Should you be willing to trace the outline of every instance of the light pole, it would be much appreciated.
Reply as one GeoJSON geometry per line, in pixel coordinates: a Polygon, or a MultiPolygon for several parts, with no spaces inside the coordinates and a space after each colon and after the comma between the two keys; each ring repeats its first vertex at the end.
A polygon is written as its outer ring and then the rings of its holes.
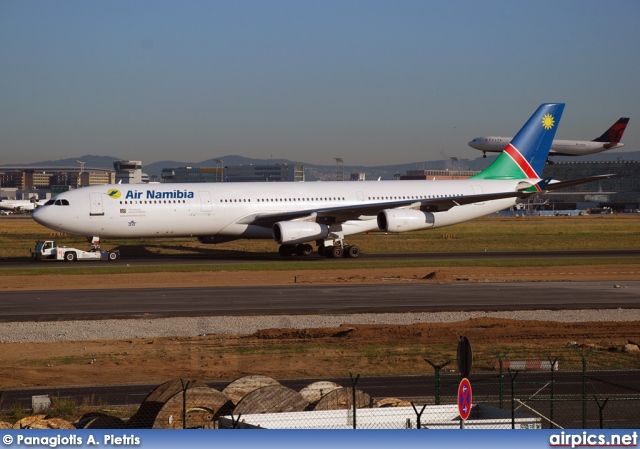
{"type": "Polygon", "coordinates": [[[337,162],[336,181],[340,173],[340,165],[342,168],[341,175],[341,179],[339,180],[343,181],[344,179],[344,168],[343,159],[338,157],[339,158],[335,158],[336,164],[337,162]]]}
{"type": "Polygon", "coordinates": [[[459,162],[458,157],[452,156],[454,157],[450,157],[450,159],[452,162],[452,170],[454,167],[453,163],[455,160],[457,167],[457,171],[459,171],[459,162]]]}
{"type": "MultiPolygon", "coordinates": [[[[224,180],[224,170],[223,161],[220,159],[215,159],[216,165],[217,164],[220,164],[220,182],[223,182],[224,180]]],[[[218,169],[216,172],[216,182],[218,178],[218,169]]],[[[217,165],[216,166],[217,169],[217,165]]]]}
{"type": "Polygon", "coordinates": [[[76,160],[80,165],[80,171],[77,180],[77,188],[81,187],[82,185],[82,180],[81,180],[83,172],[84,172],[84,166],[86,162],[78,160],[76,160]]]}

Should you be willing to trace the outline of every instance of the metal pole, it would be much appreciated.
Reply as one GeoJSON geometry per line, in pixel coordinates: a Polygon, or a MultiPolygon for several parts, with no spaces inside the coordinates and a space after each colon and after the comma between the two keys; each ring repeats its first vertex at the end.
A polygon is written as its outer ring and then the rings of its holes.
{"type": "Polygon", "coordinates": [[[421,429],[421,416],[424,411],[426,407],[426,403],[421,409],[419,413],[413,402],[411,402],[411,404],[417,416],[417,425],[416,423],[417,429],[421,429]]]}
{"type": "Polygon", "coordinates": [[[586,429],[587,427],[587,386],[586,363],[586,357],[583,353],[582,357],[583,375],[583,428],[586,429]]]}
{"type": "Polygon", "coordinates": [[[441,364],[436,364],[426,358],[423,359],[432,366],[435,372],[435,405],[440,405],[440,373],[441,369],[445,367],[452,362],[449,360],[441,364]]]}
{"type": "Polygon", "coordinates": [[[599,408],[599,419],[600,429],[603,429],[603,410],[607,403],[609,398],[605,399],[605,401],[601,405],[596,396],[594,394],[594,397],[595,401],[599,408]]]}
{"type": "Polygon", "coordinates": [[[587,428],[587,388],[586,359],[589,354],[593,351],[593,347],[589,349],[586,353],[574,347],[573,348],[580,356],[582,360],[583,382],[583,392],[582,390],[583,396],[582,400],[583,402],[583,428],[587,428]]]}
{"type": "Polygon", "coordinates": [[[554,420],[554,385],[555,387],[554,375],[555,367],[557,363],[557,356],[552,362],[550,357],[548,357],[549,363],[550,361],[551,371],[551,380],[550,403],[550,428],[554,420]]]}
{"type": "Polygon", "coordinates": [[[512,374],[512,372],[510,368],[508,370],[511,380],[511,413],[512,429],[515,429],[515,380],[517,376],[519,371],[515,371],[515,374],[512,374]]]}
{"type": "Polygon", "coordinates": [[[503,382],[504,377],[503,370],[503,364],[504,358],[508,355],[509,351],[506,351],[500,354],[493,350],[494,355],[498,358],[499,364],[499,405],[500,409],[503,409],[503,387],[504,389],[503,382]]]}
{"type": "Polygon", "coordinates": [[[503,372],[503,358],[499,356],[499,405],[500,409],[503,409],[503,381],[504,377],[503,372]]]}
{"type": "Polygon", "coordinates": [[[187,387],[186,387],[183,379],[181,377],[181,383],[183,391],[183,429],[187,429],[186,415],[187,404],[186,406],[187,399],[187,387]]]}
{"type": "Polygon", "coordinates": [[[353,429],[356,429],[356,385],[359,379],[360,375],[358,374],[354,381],[354,379],[351,372],[349,372],[351,380],[352,386],[352,402],[353,424],[353,429]]]}

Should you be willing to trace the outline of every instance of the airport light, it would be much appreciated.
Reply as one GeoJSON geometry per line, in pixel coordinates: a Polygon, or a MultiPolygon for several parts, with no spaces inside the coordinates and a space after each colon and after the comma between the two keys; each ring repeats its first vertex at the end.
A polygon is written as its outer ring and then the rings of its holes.
{"type": "MultiPolygon", "coordinates": [[[[221,168],[220,175],[220,182],[223,182],[224,180],[224,171],[223,160],[219,159],[215,159],[216,164],[221,164],[220,165],[220,170],[221,168]]],[[[218,171],[216,171],[216,181],[218,178],[218,171]]],[[[217,165],[216,166],[217,169],[217,165]]]]}
{"type": "Polygon", "coordinates": [[[82,186],[82,180],[81,180],[83,172],[84,172],[84,166],[86,162],[78,160],[75,161],[80,164],[80,171],[77,180],[77,186],[78,188],[82,186]]]}

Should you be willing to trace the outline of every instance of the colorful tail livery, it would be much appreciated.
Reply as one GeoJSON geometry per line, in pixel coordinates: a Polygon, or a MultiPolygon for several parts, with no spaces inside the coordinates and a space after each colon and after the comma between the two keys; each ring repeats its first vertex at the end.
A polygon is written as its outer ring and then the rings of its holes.
{"type": "Polygon", "coordinates": [[[541,178],[543,169],[546,163],[551,146],[564,109],[565,103],[549,103],[541,105],[493,163],[483,171],[471,177],[477,179],[514,179],[541,178]]]}
{"type": "Polygon", "coordinates": [[[620,146],[619,143],[625,131],[627,125],[629,121],[629,118],[625,118],[621,118],[599,137],[593,140],[595,142],[602,142],[610,144],[604,147],[609,148],[620,146]]]}

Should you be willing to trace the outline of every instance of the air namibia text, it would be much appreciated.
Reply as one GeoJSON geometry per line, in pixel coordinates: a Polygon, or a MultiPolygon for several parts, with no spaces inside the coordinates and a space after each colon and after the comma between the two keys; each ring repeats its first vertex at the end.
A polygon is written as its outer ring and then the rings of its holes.
{"type": "Polygon", "coordinates": [[[165,191],[148,190],[144,191],[130,190],[126,193],[125,199],[187,199],[194,198],[194,191],[181,190],[165,191]]]}

